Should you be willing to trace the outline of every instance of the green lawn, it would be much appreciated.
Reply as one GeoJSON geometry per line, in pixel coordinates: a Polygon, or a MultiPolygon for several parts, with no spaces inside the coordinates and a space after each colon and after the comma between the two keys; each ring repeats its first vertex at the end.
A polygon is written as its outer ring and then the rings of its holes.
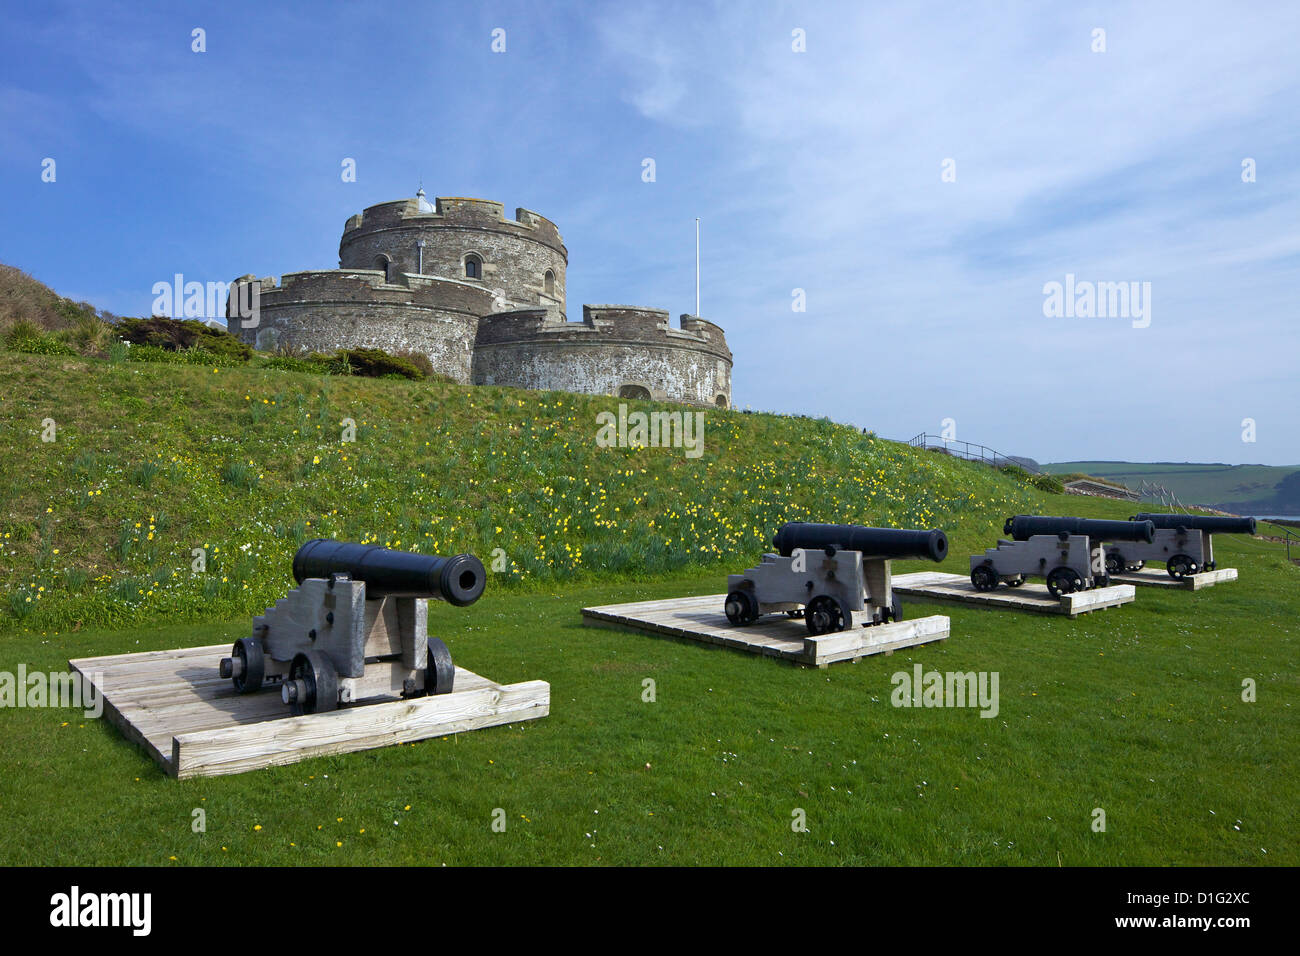
{"type": "MultiPolygon", "coordinates": [[[[974,609],[908,608],[952,615],[952,637],[947,643],[815,671],[728,650],[580,626],[583,605],[719,590],[720,577],[667,577],[652,583],[568,587],[544,594],[492,593],[465,612],[439,607],[430,621],[461,664],[503,682],[540,678],[552,684],[552,715],[542,720],[235,776],[184,782],[172,781],[109,724],[61,710],[0,710],[6,764],[0,776],[1,863],[83,864],[514,864],[1296,864],[1297,574],[1260,541],[1223,537],[1220,562],[1241,568],[1242,581],[1196,593],[1141,591],[1136,604],[1073,621],[974,609]],[[990,720],[971,710],[893,708],[890,675],[920,662],[926,669],[999,672],[1001,713],[990,720]],[[1258,681],[1258,703],[1241,702],[1242,678],[1258,681]],[[193,809],[207,811],[207,833],[191,832],[193,809]],[[796,807],[807,811],[808,833],[790,828],[796,807]],[[1090,829],[1096,807],[1106,810],[1107,832],[1090,829]],[[641,701],[645,678],[656,681],[656,703],[641,701]],[[489,827],[496,807],[507,814],[504,834],[489,827]]],[[[224,642],[245,632],[242,621],[3,640],[0,668],[59,669],[69,656],[224,642]]]]}
{"type": "Polygon", "coordinates": [[[594,417],[618,401],[594,396],[315,376],[261,368],[173,366],[6,354],[0,360],[0,672],[63,670],[68,658],[228,642],[291,584],[289,561],[299,541],[319,535],[432,552],[506,556],[477,606],[431,609],[431,630],[448,640],[457,663],[503,683],[540,678],[552,683],[552,715],[541,720],[223,778],[174,782],[111,725],[67,710],[0,708],[0,863],[93,864],[667,863],[1296,864],[1297,625],[1300,573],[1273,543],[1226,535],[1215,541],[1220,565],[1239,567],[1241,581],[1194,594],[1142,590],[1134,605],[1073,621],[974,609],[931,609],[953,618],[949,642],[817,671],[726,650],[580,626],[581,606],[722,591],[726,573],[752,566],[782,521],[803,519],[946,528],[953,545],[946,569],[965,574],[968,555],[994,543],[1006,515],[1021,512],[1126,517],[1130,504],[1046,493],[979,465],[890,443],[826,421],[710,410],[701,458],[673,449],[599,448],[594,417]],[[917,663],[929,670],[998,672],[1001,713],[986,720],[974,709],[895,709],[891,676],[917,663]],[[1258,682],[1258,702],[1241,702],[1242,679],[1258,682]],[[191,569],[192,548],[208,548],[206,571],[191,569]],[[40,441],[45,417],[58,422],[57,442],[40,441]],[[356,442],[340,441],[342,419],[356,421],[356,442]],[[207,833],[191,831],[193,810],[206,811],[207,833]],[[1106,811],[1107,832],[1092,832],[1094,808],[1106,811]],[[791,830],[795,810],[806,812],[808,833],[791,830]],[[656,681],[657,701],[642,702],[645,679],[656,681]],[[509,822],[503,834],[490,828],[498,807],[509,822]]]}

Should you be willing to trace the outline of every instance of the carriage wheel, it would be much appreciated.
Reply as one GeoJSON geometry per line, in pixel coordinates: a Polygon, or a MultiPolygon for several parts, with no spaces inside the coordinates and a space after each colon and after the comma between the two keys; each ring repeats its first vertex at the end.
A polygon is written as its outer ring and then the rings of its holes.
{"type": "Polygon", "coordinates": [[[254,693],[262,688],[265,674],[265,657],[263,648],[259,639],[255,637],[237,639],[232,650],[232,666],[230,675],[235,689],[240,694],[254,693]]]}
{"type": "Polygon", "coordinates": [[[338,708],[338,676],[333,664],[323,653],[315,650],[297,653],[292,661],[288,677],[282,685],[282,700],[291,706],[294,715],[300,715],[332,711],[338,708]]]}
{"type": "Polygon", "coordinates": [[[425,693],[430,696],[451,693],[454,685],[455,668],[448,648],[440,639],[429,637],[427,643],[428,654],[425,675],[425,693]]]}
{"type": "Polygon", "coordinates": [[[852,620],[851,614],[840,602],[828,595],[820,595],[813,598],[806,607],[805,622],[810,634],[816,635],[844,630],[852,620]]]}
{"type": "Polygon", "coordinates": [[[1081,576],[1071,568],[1065,567],[1058,567],[1047,575],[1047,587],[1052,596],[1058,598],[1065,593],[1072,593],[1082,590],[1083,585],[1081,576]]]}
{"type": "Polygon", "coordinates": [[[745,626],[753,623],[759,616],[757,602],[749,592],[737,590],[727,595],[724,608],[727,617],[730,623],[735,626],[745,626]]]}

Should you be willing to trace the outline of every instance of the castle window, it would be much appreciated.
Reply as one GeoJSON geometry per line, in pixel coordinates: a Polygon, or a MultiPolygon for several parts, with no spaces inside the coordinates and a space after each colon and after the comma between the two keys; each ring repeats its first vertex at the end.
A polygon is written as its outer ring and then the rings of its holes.
{"type": "Polygon", "coordinates": [[[632,384],[625,384],[618,389],[618,398],[648,401],[652,399],[651,393],[644,386],[632,384]]]}
{"type": "Polygon", "coordinates": [[[464,261],[465,277],[475,279],[482,279],[482,259],[477,255],[472,253],[466,255],[464,261]]]}
{"type": "Polygon", "coordinates": [[[555,292],[555,276],[553,271],[547,270],[544,275],[544,290],[547,295],[554,296],[555,292]]]}

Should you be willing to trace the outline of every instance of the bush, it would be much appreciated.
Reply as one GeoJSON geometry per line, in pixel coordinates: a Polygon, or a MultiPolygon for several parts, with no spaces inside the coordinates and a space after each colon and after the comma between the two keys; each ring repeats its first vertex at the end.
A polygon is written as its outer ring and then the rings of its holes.
{"type": "Polygon", "coordinates": [[[351,370],[352,374],[369,377],[402,377],[413,380],[422,380],[427,374],[408,359],[396,356],[379,349],[347,349],[337,353],[339,357],[345,359],[351,370]]]}
{"type": "Polygon", "coordinates": [[[1065,490],[1064,482],[1056,476],[1048,474],[1040,474],[1032,477],[1030,482],[1037,488],[1048,493],[1063,494],[1065,490]]]}
{"type": "Polygon", "coordinates": [[[395,353],[395,357],[407,361],[422,373],[421,377],[427,379],[433,377],[435,373],[432,363],[427,354],[416,351],[406,351],[395,353]]]}
{"type": "Polygon", "coordinates": [[[76,350],[54,334],[48,332],[29,320],[19,319],[7,331],[4,339],[6,348],[12,351],[32,354],[55,355],[77,355],[76,350]]]}
{"type": "Polygon", "coordinates": [[[74,320],[72,327],[67,333],[68,341],[80,354],[87,355],[104,353],[110,346],[114,336],[114,328],[92,313],[79,314],[74,320]]]}
{"type": "Polygon", "coordinates": [[[167,351],[181,352],[197,349],[240,362],[246,362],[253,352],[250,346],[229,332],[193,319],[178,320],[163,316],[155,316],[147,319],[123,318],[118,322],[118,331],[121,338],[135,345],[151,346],[167,351]]]}

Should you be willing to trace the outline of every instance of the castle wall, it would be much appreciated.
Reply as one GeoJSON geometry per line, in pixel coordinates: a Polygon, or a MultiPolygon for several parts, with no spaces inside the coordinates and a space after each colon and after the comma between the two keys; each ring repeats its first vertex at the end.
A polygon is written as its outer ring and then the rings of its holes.
{"type": "Polygon", "coordinates": [[[435,371],[457,382],[614,395],[713,406],[731,404],[732,356],[720,326],[688,314],[672,329],[667,311],[619,305],[584,305],[582,321],[568,323],[564,314],[567,253],[554,223],[534,213],[518,208],[514,220],[505,220],[501,203],[473,199],[439,198],[433,206],[420,197],[372,206],[348,220],[340,246],[341,269],[286,273],[281,282],[247,276],[235,281],[260,285],[259,323],[251,329],[232,321],[231,330],[258,349],[331,352],[344,348],[378,348],[390,352],[419,352],[428,356],[435,371]],[[465,254],[474,253],[484,262],[482,279],[464,277],[465,254]],[[548,269],[554,277],[549,293],[543,281],[548,269]],[[418,239],[424,239],[423,262],[419,262],[418,239]]]}
{"type": "Polygon", "coordinates": [[[682,329],[671,329],[666,311],[622,306],[585,306],[583,322],[565,322],[553,313],[540,309],[522,310],[485,317],[480,324],[472,368],[473,382],[533,389],[559,389],[577,392],[615,395],[644,388],[652,399],[704,405],[731,405],[731,356],[719,327],[705,320],[682,315],[682,329]]]}
{"type": "Polygon", "coordinates": [[[502,204],[483,200],[438,198],[434,212],[421,212],[415,199],[376,205],[349,219],[339,247],[341,269],[376,269],[381,258],[388,257],[393,271],[453,278],[479,286],[499,296],[492,311],[538,306],[564,310],[567,252],[553,223],[525,209],[516,209],[516,220],[505,220],[502,204]],[[483,274],[480,280],[465,277],[464,256],[472,252],[483,260],[483,274]],[[548,270],[555,276],[552,291],[547,293],[544,276],[548,270]],[[417,241],[424,239],[422,263],[417,241]]]}
{"type": "Polygon", "coordinates": [[[470,384],[473,350],[479,315],[491,308],[492,295],[482,289],[458,283],[403,275],[403,285],[385,283],[384,273],[364,270],[287,273],[278,286],[263,279],[258,324],[255,328],[232,330],[258,349],[270,350],[283,346],[298,352],[332,352],[341,348],[379,348],[392,353],[410,351],[427,354],[435,371],[463,384],[470,384]]]}

